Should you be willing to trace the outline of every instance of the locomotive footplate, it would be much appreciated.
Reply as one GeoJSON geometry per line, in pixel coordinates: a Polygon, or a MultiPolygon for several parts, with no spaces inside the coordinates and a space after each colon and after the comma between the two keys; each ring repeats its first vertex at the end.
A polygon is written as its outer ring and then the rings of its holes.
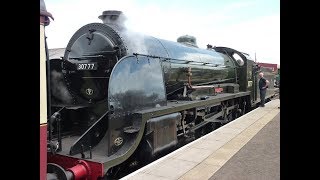
{"type": "Polygon", "coordinates": [[[182,101],[168,102],[167,106],[159,107],[140,111],[135,113],[138,116],[143,118],[143,120],[145,119],[149,119],[149,118],[161,116],[188,109],[204,106],[216,104],[227,100],[245,96],[250,95],[250,91],[245,91],[247,92],[231,93],[218,94],[215,96],[208,96],[209,98],[202,100],[186,101],[182,101]]]}

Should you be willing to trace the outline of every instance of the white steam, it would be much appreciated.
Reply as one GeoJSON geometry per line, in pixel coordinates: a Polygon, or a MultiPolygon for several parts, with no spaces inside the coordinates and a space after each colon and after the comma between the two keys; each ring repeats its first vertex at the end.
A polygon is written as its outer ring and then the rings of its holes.
{"type": "Polygon", "coordinates": [[[61,72],[58,72],[54,70],[51,73],[51,92],[53,96],[65,103],[71,103],[72,98],[68,90],[67,89],[63,80],[63,76],[61,72]]]}
{"type": "Polygon", "coordinates": [[[128,46],[126,47],[130,47],[128,50],[128,54],[138,53],[141,54],[148,54],[148,49],[146,45],[145,39],[145,35],[137,32],[135,32],[125,29],[122,33],[123,37],[121,38],[123,38],[125,42],[124,43],[128,46]]]}

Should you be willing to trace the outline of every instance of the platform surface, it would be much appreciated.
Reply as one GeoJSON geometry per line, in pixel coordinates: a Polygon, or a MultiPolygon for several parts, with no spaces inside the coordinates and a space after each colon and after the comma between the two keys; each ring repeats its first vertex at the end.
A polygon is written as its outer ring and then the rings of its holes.
{"type": "Polygon", "coordinates": [[[122,179],[139,180],[187,180],[200,179],[198,180],[208,179],[212,180],[217,179],[280,179],[280,108],[280,99],[275,99],[265,104],[265,107],[260,107],[248,113],[218,129],[161,158],[150,164],[122,178],[122,179]]]}

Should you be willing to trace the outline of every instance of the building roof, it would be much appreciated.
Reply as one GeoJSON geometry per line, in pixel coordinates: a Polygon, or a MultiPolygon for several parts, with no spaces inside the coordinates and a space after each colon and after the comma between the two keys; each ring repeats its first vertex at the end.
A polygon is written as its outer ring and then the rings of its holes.
{"type": "Polygon", "coordinates": [[[272,71],[276,71],[278,68],[278,64],[269,63],[257,62],[259,65],[263,67],[272,69],[272,71]]]}
{"type": "Polygon", "coordinates": [[[49,59],[55,59],[59,58],[58,59],[64,56],[65,48],[52,48],[54,49],[49,49],[49,59]]]}

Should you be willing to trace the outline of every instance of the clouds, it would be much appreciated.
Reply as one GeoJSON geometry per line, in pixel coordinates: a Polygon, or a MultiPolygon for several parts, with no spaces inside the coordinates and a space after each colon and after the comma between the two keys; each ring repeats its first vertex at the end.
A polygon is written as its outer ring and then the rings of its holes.
{"type": "Polygon", "coordinates": [[[46,0],[47,10],[52,13],[55,19],[46,29],[48,44],[49,48],[54,48],[65,47],[74,32],[84,25],[93,22],[101,22],[97,17],[105,10],[120,10],[124,12],[127,17],[126,26],[132,30],[150,35],[159,38],[174,41],[176,41],[179,36],[188,34],[196,37],[199,48],[206,48],[207,43],[216,46],[227,46],[248,53],[253,57],[255,52],[257,53],[257,60],[263,62],[276,63],[280,63],[280,15],[278,1],[264,1],[260,0],[252,1],[189,1],[167,1],[165,0],[161,1],[125,0],[118,1],[110,0],[67,0],[63,1],[51,0],[46,0]]]}
{"type": "MultiPolygon", "coordinates": [[[[253,59],[255,51],[257,55],[257,61],[262,62],[276,63],[280,63],[280,15],[273,15],[271,16],[266,16],[255,18],[249,20],[236,23],[232,24],[225,25],[225,26],[210,32],[208,31],[204,31],[204,34],[213,34],[207,38],[207,42],[209,40],[212,45],[221,46],[225,46],[233,48],[243,52],[249,53],[253,59]]],[[[204,38],[199,39],[198,37],[198,42],[203,44],[206,41],[203,36],[199,33],[199,37],[203,37],[204,38]]]]}

